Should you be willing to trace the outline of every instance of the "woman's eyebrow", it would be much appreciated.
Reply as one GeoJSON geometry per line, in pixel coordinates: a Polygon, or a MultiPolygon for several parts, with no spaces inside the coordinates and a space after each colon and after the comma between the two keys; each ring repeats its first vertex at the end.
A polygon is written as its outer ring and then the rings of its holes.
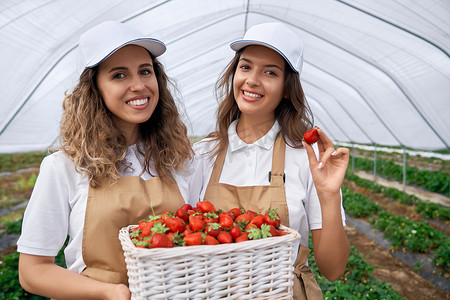
{"type": "MultiPolygon", "coordinates": [[[[267,64],[269,65],[264,65],[264,67],[271,68],[277,68],[281,70],[282,72],[283,70],[283,68],[278,65],[274,64],[267,64]]],[[[246,58],[240,58],[239,61],[245,61],[249,63],[253,63],[252,62],[250,59],[246,58]]]]}
{"type": "MultiPolygon", "coordinates": [[[[127,67],[119,66],[118,67],[114,67],[109,70],[109,73],[121,70],[125,70],[129,69],[127,67]]],[[[146,63],[139,65],[139,69],[140,68],[148,67],[153,68],[153,65],[149,63],[146,63]]]]}

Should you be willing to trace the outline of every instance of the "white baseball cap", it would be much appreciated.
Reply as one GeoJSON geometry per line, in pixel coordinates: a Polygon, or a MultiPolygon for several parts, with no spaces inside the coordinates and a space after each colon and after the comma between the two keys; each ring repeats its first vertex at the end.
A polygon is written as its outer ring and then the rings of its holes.
{"type": "Polygon", "coordinates": [[[277,52],[286,60],[293,70],[300,74],[303,66],[303,44],[300,38],[290,29],[282,23],[276,22],[269,22],[256,25],[247,30],[243,38],[235,41],[230,44],[231,49],[238,51],[243,48],[250,45],[258,45],[265,46],[274,50],[277,52]]]}
{"type": "Polygon", "coordinates": [[[166,51],[166,46],[162,41],[152,38],[146,37],[139,31],[122,23],[114,21],[106,21],[95,26],[84,33],[80,37],[78,48],[77,67],[78,76],[87,68],[91,68],[99,64],[106,59],[116,51],[125,46],[131,44],[140,46],[146,49],[155,57],[159,56],[166,51]]]}

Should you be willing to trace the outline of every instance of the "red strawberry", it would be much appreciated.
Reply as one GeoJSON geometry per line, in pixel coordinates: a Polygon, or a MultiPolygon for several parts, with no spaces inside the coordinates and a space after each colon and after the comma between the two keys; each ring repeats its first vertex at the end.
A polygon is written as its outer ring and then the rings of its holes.
{"type": "Polygon", "coordinates": [[[141,235],[144,237],[149,236],[152,232],[151,230],[152,226],[150,226],[147,222],[147,226],[142,229],[142,231],[141,235]]]}
{"type": "Polygon", "coordinates": [[[259,229],[256,224],[252,223],[250,223],[245,227],[245,231],[249,231],[250,228],[254,228],[259,229]]]}
{"type": "Polygon", "coordinates": [[[235,223],[243,230],[244,230],[246,226],[247,226],[251,219],[251,217],[246,213],[244,213],[235,218],[235,223]]]}
{"type": "Polygon", "coordinates": [[[168,230],[171,232],[183,232],[185,228],[186,225],[184,221],[181,219],[177,217],[170,217],[165,220],[165,226],[170,229],[168,230]]]}
{"type": "Polygon", "coordinates": [[[189,204],[184,204],[180,209],[185,211],[188,212],[190,210],[192,210],[192,206],[189,204]]]}
{"type": "Polygon", "coordinates": [[[199,232],[195,232],[191,234],[184,237],[183,239],[185,242],[187,246],[202,245],[203,238],[201,233],[199,232]]]}
{"type": "Polygon", "coordinates": [[[244,241],[248,241],[248,235],[242,235],[238,237],[237,237],[235,241],[235,243],[243,242],[244,241]]]}
{"type": "Polygon", "coordinates": [[[270,226],[270,230],[269,231],[272,237],[277,236],[279,235],[279,231],[272,225],[268,225],[270,226]]]}
{"type": "Polygon", "coordinates": [[[188,221],[189,216],[187,212],[188,211],[183,210],[180,208],[176,211],[175,216],[181,219],[186,222],[188,221]]]}
{"type": "Polygon", "coordinates": [[[228,211],[233,214],[235,218],[242,214],[243,213],[242,209],[238,208],[233,208],[230,210],[228,211]]]}
{"type": "Polygon", "coordinates": [[[212,212],[209,212],[204,214],[204,219],[205,223],[217,223],[218,221],[218,215],[216,213],[212,212]]]}
{"type": "Polygon", "coordinates": [[[166,211],[162,214],[161,219],[165,221],[166,219],[173,216],[173,213],[169,211],[166,211]]]}
{"type": "Polygon", "coordinates": [[[204,239],[204,244],[207,245],[215,245],[220,244],[218,240],[212,236],[208,235],[206,235],[204,239]]]}
{"type": "MultiPolygon", "coordinates": [[[[186,235],[192,234],[192,230],[188,228],[187,228],[183,231],[182,235],[183,233],[183,236],[188,236],[186,235]]],[[[188,224],[187,226],[189,226],[188,224]]]]}
{"type": "Polygon", "coordinates": [[[184,246],[185,244],[185,243],[182,237],[177,233],[169,232],[168,234],[167,232],[167,237],[172,240],[173,244],[177,246],[184,246]]]}
{"type": "Polygon", "coordinates": [[[231,235],[234,241],[235,240],[242,234],[242,232],[239,226],[235,225],[230,229],[229,233],[231,234],[231,235]]]}
{"type": "Polygon", "coordinates": [[[269,225],[273,225],[274,227],[278,228],[281,222],[280,217],[278,214],[278,208],[274,209],[269,208],[264,217],[264,222],[269,225]]]}
{"type": "Polygon", "coordinates": [[[195,216],[190,216],[189,219],[189,224],[192,231],[197,232],[202,231],[204,228],[206,224],[203,220],[195,216]]]}
{"type": "Polygon", "coordinates": [[[278,230],[278,234],[279,236],[283,236],[289,234],[287,232],[280,230],[278,230]]]}
{"type": "Polygon", "coordinates": [[[227,211],[224,211],[220,213],[226,215],[228,215],[234,222],[235,217],[234,214],[230,213],[232,212],[227,211]]]}
{"type": "Polygon", "coordinates": [[[201,202],[197,202],[197,210],[198,210],[203,213],[214,212],[216,212],[216,210],[214,206],[211,202],[207,201],[199,201],[201,202]]]}
{"type": "Polygon", "coordinates": [[[307,143],[309,144],[313,144],[318,141],[319,136],[316,128],[314,128],[305,132],[303,136],[303,140],[307,143]]]}
{"type": "Polygon", "coordinates": [[[215,237],[222,231],[222,227],[217,223],[209,223],[206,225],[205,232],[209,235],[215,237]]]}
{"type": "Polygon", "coordinates": [[[247,210],[247,212],[246,212],[250,217],[250,219],[253,219],[256,215],[257,213],[251,210],[247,210]]]}
{"type": "Polygon", "coordinates": [[[228,215],[229,214],[223,213],[219,215],[219,223],[224,229],[228,229],[232,227],[234,223],[233,222],[233,218],[228,215]]]}
{"type": "Polygon", "coordinates": [[[236,223],[238,222],[242,222],[246,223],[250,222],[251,218],[252,219],[248,213],[243,213],[245,214],[242,214],[237,217],[236,217],[235,221],[236,223]]]}
{"type": "Polygon", "coordinates": [[[228,243],[232,243],[233,241],[232,237],[230,233],[225,231],[221,231],[217,237],[218,241],[223,244],[228,243]]]}
{"type": "Polygon", "coordinates": [[[150,248],[168,248],[173,247],[173,243],[165,234],[161,233],[154,233],[152,236],[150,246],[150,248]]]}
{"type": "Polygon", "coordinates": [[[259,228],[261,228],[262,223],[263,225],[264,220],[264,216],[260,214],[256,215],[250,222],[250,224],[254,224],[259,228]]]}
{"type": "Polygon", "coordinates": [[[166,233],[169,229],[161,222],[163,221],[159,221],[155,223],[154,223],[152,227],[151,228],[151,232],[154,233],[166,233]]]}
{"type": "Polygon", "coordinates": [[[141,220],[138,227],[135,227],[142,230],[146,227],[146,226],[148,222],[144,220],[142,222],[141,220]]]}

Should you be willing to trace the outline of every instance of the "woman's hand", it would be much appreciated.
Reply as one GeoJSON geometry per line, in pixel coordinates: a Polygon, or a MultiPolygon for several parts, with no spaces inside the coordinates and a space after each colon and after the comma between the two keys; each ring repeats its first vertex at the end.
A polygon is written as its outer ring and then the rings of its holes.
{"type": "Polygon", "coordinates": [[[324,132],[320,128],[316,127],[319,137],[318,143],[319,157],[319,161],[318,161],[312,146],[304,142],[302,142],[307,152],[311,171],[314,183],[319,196],[321,194],[331,195],[339,192],[348,166],[349,158],[349,150],[346,148],[341,148],[335,149],[332,142],[324,132]]]}
{"type": "Polygon", "coordinates": [[[322,229],[312,230],[312,235],[315,259],[320,272],[329,280],[333,281],[338,279],[344,273],[350,252],[350,246],[344,230],[341,212],[341,199],[340,190],[348,166],[349,156],[349,150],[346,148],[341,148],[335,149],[331,141],[325,133],[316,127],[319,137],[318,143],[319,157],[318,161],[312,146],[304,142],[308,157],[313,180],[315,185],[321,206],[322,220],[322,229]]]}

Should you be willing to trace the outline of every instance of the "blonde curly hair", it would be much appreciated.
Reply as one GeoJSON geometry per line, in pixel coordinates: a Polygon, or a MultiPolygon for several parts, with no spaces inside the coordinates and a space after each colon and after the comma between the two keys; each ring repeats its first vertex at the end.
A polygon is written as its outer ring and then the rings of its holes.
{"type": "MultiPolygon", "coordinates": [[[[95,188],[107,183],[115,183],[120,176],[120,171],[127,167],[125,159],[127,151],[127,147],[125,138],[113,121],[111,112],[106,107],[96,83],[97,67],[85,69],[77,85],[70,95],[66,93],[63,103],[63,114],[60,125],[60,134],[61,150],[73,160],[77,171],[88,176],[91,187],[95,188]]],[[[185,161],[192,158],[193,152],[187,133],[186,125],[182,121],[174,98],[169,89],[169,84],[174,87],[158,60],[152,56],[155,73],[157,77],[159,92],[159,101],[150,119],[139,125],[139,145],[138,150],[144,158],[144,170],[150,173],[150,167],[154,166],[159,177],[166,182],[174,182],[171,171],[184,170],[185,161]]]]}

